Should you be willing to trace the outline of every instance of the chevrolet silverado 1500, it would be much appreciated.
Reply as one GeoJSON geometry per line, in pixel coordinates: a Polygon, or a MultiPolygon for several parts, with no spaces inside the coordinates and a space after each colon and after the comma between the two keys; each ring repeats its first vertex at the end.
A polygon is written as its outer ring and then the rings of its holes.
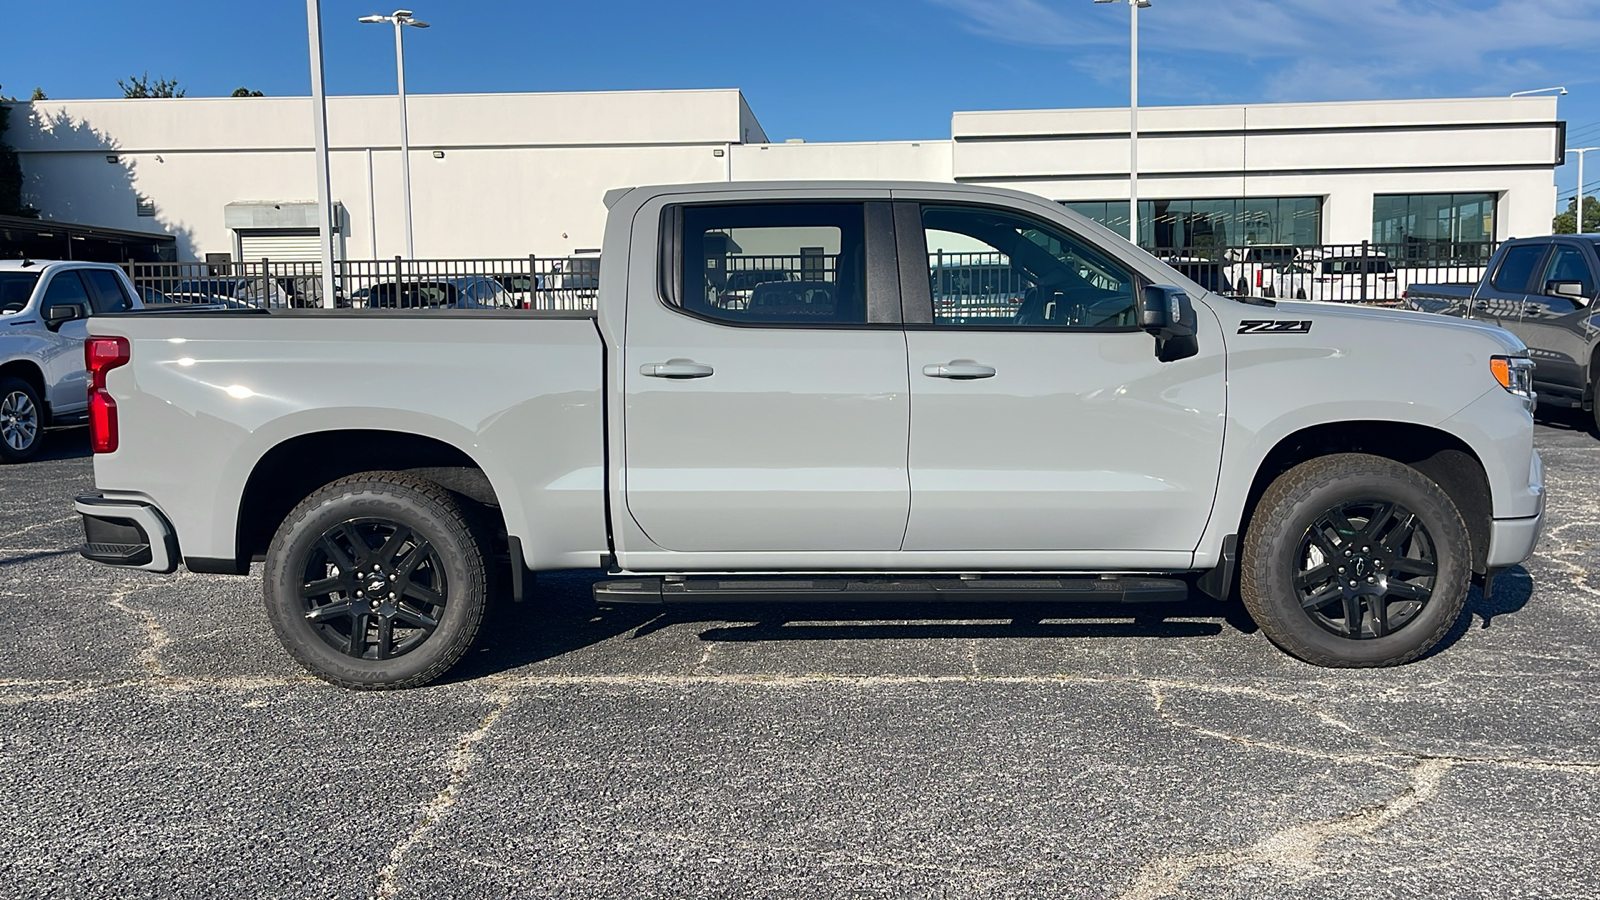
{"type": "Polygon", "coordinates": [[[86,351],[93,395],[108,414],[93,424],[97,493],[79,498],[90,559],[153,570],[243,573],[260,560],[268,614],[285,648],[317,676],[354,688],[410,687],[441,675],[474,641],[494,582],[520,600],[538,570],[606,568],[593,590],[603,602],[671,603],[762,598],[1151,602],[1238,593],[1268,638],[1318,666],[1378,666],[1408,662],[1433,647],[1459,616],[1470,581],[1524,560],[1537,541],[1544,501],[1524,346],[1500,328],[1411,312],[1219,297],[1060,205],[1021,192],[957,185],[851,182],[681,185],[611,191],[596,311],[446,310],[260,310],[97,318],[86,351]]]}
{"type": "Polygon", "coordinates": [[[143,308],[132,285],[118,266],[88,262],[22,260],[0,260],[0,462],[21,462],[38,453],[47,427],[84,424],[89,408],[83,347],[89,317],[143,308]]]}

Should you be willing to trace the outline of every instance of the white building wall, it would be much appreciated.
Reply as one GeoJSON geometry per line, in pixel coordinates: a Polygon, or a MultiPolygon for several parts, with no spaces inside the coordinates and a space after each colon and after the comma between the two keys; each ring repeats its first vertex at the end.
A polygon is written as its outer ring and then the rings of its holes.
{"type": "MultiPolygon", "coordinates": [[[[417,254],[424,257],[556,255],[598,246],[604,222],[603,194],[613,187],[653,183],[725,179],[726,149],[747,134],[764,142],[765,135],[737,90],[559,94],[419,95],[408,98],[414,231],[417,254]]],[[[302,202],[316,198],[309,98],[182,98],[167,100],[93,100],[19,104],[6,139],[20,150],[28,198],[47,218],[177,235],[182,259],[234,250],[234,236],[222,220],[225,205],[240,202],[302,202]],[[136,198],[155,200],[156,218],[136,216],[136,198]]],[[[350,258],[388,257],[404,251],[396,99],[392,97],[329,98],[330,177],[334,201],[345,209],[345,253],[350,258]],[[371,153],[373,196],[368,196],[368,149],[371,153]]]]}
{"type": "MultiPolygon", "coordinates": [[[[606,190],[629,185],[727,180],[889,179],[992,184],[1035,192],[1052,200],[1114,200],[1127,197],[1127,109],[958,112],[952,117],[952,140],[771,144],[738,90],[412,96],[408,101],[415,242],[419,257],[552,256],[600,246],[606,190]]],[[[1554,204],[1553,167],[1557,151],[1554,98],[1533,98],[1153,108],[1140,110],[1141,199],[1323,196],[1323,240],[1353,243],[1370,238],[1373,194],[1498,193],[1497,238],[1547,233],[1554,204]]],[[[51,219],[177,235],[182,259],[234,250],[234,235],[223,218],[228,203],[305,203],[315,196],[309,98],[185,98],[170,100],[93,100],[18,104],[6,138],[21,151],[29,199],[51,219]],[[141,195],[155,201],[155,219],[135,215],[141,195]]],[[[329,98],[331,177],[347,258],[385,258],[403,252],[397,100],[382,96],[329,98]]]]}
{"type": "MultiPolygon", "coordinates": [[[[1555,97],[1532,97],[1230,106],[1141,108],[1139,193],[1141,200],[1312,196],[1323,197],[1323,241],[1349,244],[1371,238],[1373,195],[1490,192],[1501,194],[1495,237],[1548,233],[1554,204],[1553,168],[1559,152],[1555,97]]],[[[1055,200],[1116,200],[1128,197],[1129,111],[1122,109],[957,112],[953,118],[953,174],[956,181],[1006,186],[1035,192],[1055,200]]]]}

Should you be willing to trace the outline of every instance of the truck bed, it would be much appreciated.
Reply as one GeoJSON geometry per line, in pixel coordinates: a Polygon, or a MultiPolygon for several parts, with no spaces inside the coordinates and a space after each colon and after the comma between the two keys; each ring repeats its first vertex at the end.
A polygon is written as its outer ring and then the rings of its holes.
{"type": "Polygon", "coordinates": [[[119,409],[120,447],[96,458],[96,479],[126,497],[161,497],[185,558],[215,560],[219,566],[252,548],[236,525],[252,473],[267,465],[314,472],[320,458],[383,442],[437,442],[441,447],[466,448],[500,499],[510,535],[520,538],[529,563],[557,567],[596,566],[606,547],[603,498],[603,350],[592,312],[499,310],[245,310],[96,317],[93,334],[128,338],[132,362],[108,373],[108,385],[119,409]],[[559,530],[528,528],[534,520],[563,523],[559,530]]]}

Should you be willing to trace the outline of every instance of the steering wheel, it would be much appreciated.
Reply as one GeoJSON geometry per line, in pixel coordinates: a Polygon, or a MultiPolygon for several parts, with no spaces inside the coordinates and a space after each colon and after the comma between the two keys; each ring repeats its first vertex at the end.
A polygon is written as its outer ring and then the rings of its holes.
{"type": "Polygon", "coordinates": [[[21,302],[12,302],[0,307],[0,314],[10,314],[20,312],[24,309],[26,304],[21,302]]]}

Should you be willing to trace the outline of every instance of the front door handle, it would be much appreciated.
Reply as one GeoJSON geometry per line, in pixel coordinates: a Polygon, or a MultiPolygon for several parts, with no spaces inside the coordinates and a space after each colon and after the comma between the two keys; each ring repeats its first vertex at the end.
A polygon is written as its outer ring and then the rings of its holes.
{"type": "Polygon", "coordinates": [[[640,366],[640,374],[649,377],[676,379],[689,379],[709,377],[715,373],[712,366],[696,363],[690,359],[675,358],[663,363],[645,364],[640,366]]]}
{"type": "Polygon", "coordinates": [[[925,365],[922,371],[925,376],[960,380],[968,380],[992,377],[996,375],[996,369],[990,366],[979,364],[971,360],[959,359],[945,364],[933,364],[925,365]]]}

